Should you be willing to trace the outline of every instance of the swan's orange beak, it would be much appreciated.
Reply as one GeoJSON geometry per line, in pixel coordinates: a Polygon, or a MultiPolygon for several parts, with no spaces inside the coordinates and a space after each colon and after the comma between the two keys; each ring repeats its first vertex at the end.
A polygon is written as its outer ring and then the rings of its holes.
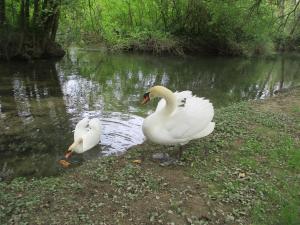
{"type": "Polygon", "coordinates": [[[71,150],[67,150],[65,154],[65,158],[67,159],[71,157],[72,153],[72,151],[71,150]]]}
{"type": "Polygon", "coordinates": [[[140,103],[143,105],[150,101],[150,95],[149,97],[150,92],[146,92],[148,93],[145,93],[143,97],[143,101],[140,103]]]}

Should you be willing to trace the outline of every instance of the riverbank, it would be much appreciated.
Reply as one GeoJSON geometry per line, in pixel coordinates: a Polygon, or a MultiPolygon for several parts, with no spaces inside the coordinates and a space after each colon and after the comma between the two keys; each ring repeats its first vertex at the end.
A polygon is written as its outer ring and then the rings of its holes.
{"type": "Polygon", "coordinates": [[[297,88],[264,101],[241,102],[217,110],[215,116],[216,128],[213,134],[203,139],[192,142],[185,146],[185,151],[181,163],[176,166],[163,167],[152,161],[151,156],[154,152],[167,151],[172,155],[174,149],[147,143],[132,148],[125,155],[117,157],[107,157],[91,161],[80,167],[71,169],[61,176],[36,179],[15,178],[11,183],[0,182],[0,224],[111,224],[253,224],[299,224],[300,220],[299,210],[300,204],[299,181],[300,171],[300,89],[297,88]],[[142,163],[133,163],[138,158],[142,163]]]}
{"type": "Polygon", "coordinates": [[[299,10],[299,4],[294,2],[286,2],[279,6],[276,2],[233,1],[229,3],[225,1],[220,2],[208,1],[164,1],[156,2],[150,1],[122,2],[112,2],[100,0],[87,5],[67,4],[62,4],[62,12],[65,17],[60,17],[57,37],[60,43],[78,42],[84,45],[104,43],[112,50],[131,51],[139,51],[157,54],[173,54],[177,55],[190,54],[205,54],[233,56],[271,55],[276,51],[282,52],[292,50],[299,50],[299,30],[297,25],[298,21],[296,16],[299,10]],[[291,12],[295,13],[293,18],[291,12]]]}

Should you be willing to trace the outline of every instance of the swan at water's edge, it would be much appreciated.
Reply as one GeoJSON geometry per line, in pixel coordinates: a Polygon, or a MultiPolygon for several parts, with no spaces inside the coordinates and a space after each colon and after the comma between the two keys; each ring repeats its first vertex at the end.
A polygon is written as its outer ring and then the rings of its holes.
{"type": "Polygon", "coordinates": [[[78,153],[82,153],[92,148],[99,143],[100,139],[101,131],[101,123],[99,119],[95,118],[91,119],[85,118],[78,122],[75,128],[74,135],[74,141],[69,147],[65,155],[66,160],[67,159],[71,156],[73,152],[78,153]]]}
{"type": "Polygon", "coordinates": [[[215,125],[212,121],[214,114],[214,109],[212,104],[208,99],[200,98],[196,96],[193,96],[191,91],[174,92],[174,93],[165,87],[161,86],[153,86],[148,92],[144,94],[144,98],[142,104],[145,104],[153,98],[158,97],[162,98],[159,102],[154,113],[145,118],[142,127],[143,132],[147,139],[157,144],[170,145],[178,144],[183,145],[194,139],[202,138],[213,132],[215,125]]]}

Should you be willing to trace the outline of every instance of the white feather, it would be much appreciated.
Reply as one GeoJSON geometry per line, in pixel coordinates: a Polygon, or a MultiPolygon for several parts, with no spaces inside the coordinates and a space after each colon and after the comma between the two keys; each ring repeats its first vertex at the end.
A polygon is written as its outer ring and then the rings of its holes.
{"type": "Polygon", "coordinates": [[[74,134],[74,142],[79,141],[79,140],[83,135],[87,133],[88,129],[88,125],[90,120],[87,118],[83,118],[83,119],[79,121],[75,127],[74,134]]]}
{"type": "Polygon", "coordinates": [[[96,118],[94,118],[90,120],[89,125],[89,129],[87,133],[82,136],[83,144],[83,152],[86,151],[90,149],[99,143],[100,140],[101,124],[100,120],[96,118]]]}
{"type": "Polygon", "coordinates": [[[158,104],[155,112],[146,118],[143,123],[143,131],[145,136],[150,140],[156,143],[169,145],[176,144],[185,144],[191,140],[204,137],[210,134],[214,129],[215,124],[212,120],[214,115],[214,109],[212,104],[206,99],[193,96],[191,91],[176,92],[174,93],[163,87],[153,88],[153,96],[163,97],[158,104]],[[154,95],[157,89],[160,94],[154,95]],[[170,102],[167,105],[166,102],[170,102]]]}
{"type": "Polygon", "coordinates": [[[78,153],[82,153],[92,148],[99,143],[100,139],[101,131],[101,123],[99,119],[95,118],[91,119],[85,118],[78,122],[75,128],[74,135],[74,142],[71,146],[71,150],[74,152],[78,153]]]}

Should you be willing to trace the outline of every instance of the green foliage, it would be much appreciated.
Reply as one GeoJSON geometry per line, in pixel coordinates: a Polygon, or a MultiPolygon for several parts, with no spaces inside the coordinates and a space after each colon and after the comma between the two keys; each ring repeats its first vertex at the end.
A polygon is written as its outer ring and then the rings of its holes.
{"type": "MultiPolygon", "coordinates": [[[[74,40],[78,43],[86,44],[104,41],[112,49],[139,50],[157,52],[171,52],[179,54],[184,50],[205,51],[234,55],[243,54],[256,54],[270,52],[274,49],[273,42],[291,37],[288,33],[295,23],[295,17],[280,16],[281,5],[273,1],[233,0],[218,1],[202,0],[157,0],[153,1],[145,0],[128,0],[124,1],[114,0],[91,0],[87,1],[79,0],[66,5],[61,22],[61,40],[70,41],[74,40]],[[282,32],[283,23],[286,32],[282,32]],[[286,19],[287,23],[282,18],[286,19]]],[[[287,13],[295,6],[295,2],[284,1],[284,9],[287,13]]]]}
{"type": "Polygon", "coordinates": [[[55,42],[56,34],[58,27],[60,8],[61,1],[57,0],[48,1],[46,0],[37,0],[33,1],[25,0],[20,1],[14,0],[2,0],[0,8],[0,59],[10,60],[11,59],[16,59],[29,60],[33,58],[52,57],[60,57],[64,55],[64,51],[55,42]]]}
{"type": "Polygon", "coordinates": [[[289,0],[273,1],[249,0],[239,0],[235,1],[229,0],[220,1],[202,0],[94,0],[34,1],[25,1],[5,0],[5,18],[0,18],[0,24],[9,25],[10,30],[29,30],[43,36],[45,32],[50,33],[51,39],[55,38],[60,7],[62,6],[59,32],[56,37],[64,44],[69,44],[73,42],[84,45],[104,42],[112,50],[137,50],[148,51],[156,53],[169,52],[182,55],[183,50],[194,51],[203,51],[231,55],[271,53],[276,48],[280,50],[290,49],[291,50],[298,49],[300,45],[300,30],[298,25],[300,20],[300,4],[296,1],[289,0]]]}

